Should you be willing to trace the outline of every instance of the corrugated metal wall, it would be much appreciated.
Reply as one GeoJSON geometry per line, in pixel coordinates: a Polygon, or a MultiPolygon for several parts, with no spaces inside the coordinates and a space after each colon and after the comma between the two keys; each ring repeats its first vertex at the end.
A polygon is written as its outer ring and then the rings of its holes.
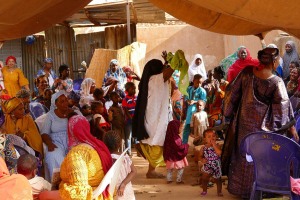
{"type": "MultiPolygon", "coordinates": [[[[54,62],[53,67],[58,76],[58,69],[61,64],[65,64],[69,65],[71,73],[70,75],[72,79],[84,78],[85,73],[79,73],[78,70],[81,66],[81,62],[84,61],[89,65],[94,53],[95,49],[101,48],[105,48],[107,40],[114,41],[115,45],[114,49],[121,48],[127,45],[127,32],[126,25],[123,26],[111,27],[110,28],[115,35],[111,35],[107,38],[105,32],[101,32],[78,35],[75,37],[74,29],[62,26],[55,26],[45,31],[45,36],[38,36],[33,45],[29,45],[25,42],[25,38],[21,39],[22,59],[22,68],[26,77],[29,79],[31,89],[33,89],[34,78],[38,70],[42,67],[45,56],[53,58],[54,62]]],[[[132,31],[132,39],[136,38],[135,24],[131,27],[132,31]]]]}
{"type": "Polygon", "coordinates": [[[34,85],[34,80],[35,76],[37,73],[37,71],[43,67],[43,61],[45,57],[45,48],[44,50],[45,37],[43,36],[38,36],[33,44],[28,45],[25,41],[25,37],[21,39],[22,47],[22,62],[23,64],[22,68],[25,75],[29,81],[31,90],[33,89],[34,85]]]}

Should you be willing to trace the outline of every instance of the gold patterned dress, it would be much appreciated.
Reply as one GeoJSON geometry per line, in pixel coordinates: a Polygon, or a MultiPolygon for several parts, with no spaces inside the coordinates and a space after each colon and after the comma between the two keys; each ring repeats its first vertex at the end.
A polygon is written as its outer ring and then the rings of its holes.
{"type": "MultiPolygon", "coordinates": [[[[60,174],[62,181],[59,188],[59,192],[62,199],[66,199],[87,200],[91,200],[93,191],[99,185],[103,178],[104,174],[101,161],[99,156],[96,150],[90,146],[86,144],[79,144],[71,149],[65,158],[61,165],[60,174]]],[[[111,200],[114,198],[110,197],[105,199],[101,194],[96,200],[111,200]]]]}

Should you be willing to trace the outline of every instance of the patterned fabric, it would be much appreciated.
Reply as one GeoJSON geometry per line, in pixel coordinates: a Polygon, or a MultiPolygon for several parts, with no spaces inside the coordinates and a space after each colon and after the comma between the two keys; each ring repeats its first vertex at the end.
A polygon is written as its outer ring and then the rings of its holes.
{"type": "MultiPolygon", "coordinates": [[[[182,177],[184,170],[184,168],[181,168],[177,170],[177,175],[176,182],[180,183],[181,181],[182,183],[182,177]]],[[[173,174],[173,169],[168,169],[167,172],[167,181],[173,181],[173,177],[172,172],[173,174]]]]}
{"type": "Polygon", "coordinates": [[[4,134],[0,134],[2,137],[1,138],[5,140],[5,143],[3,142],[5,144],[3,149],[0,149],[0,156],[5,162],[10,174],[16,174],[17,172],[17,162],[18,158],[14,146],[9,137],[5,137],[4,134]]]}
{"type": "Polygon", "coordinates": [[[226,95],[224,99],[224,104],[223,113],[227,122],[232,120],[232,122],[225,139],[222,154],[222,170],[224,174],[228,173],[228,189],[230,193],[237,195],[242,195],[246,197],[250,196],[251,190],[253,183],[254,173],[253,164],[247,163],[246,159],[240,155],[239,148],[242,139],[251,132],[262,131],[273,131],[279,129],[293,120],[293,110],[291,106],[283,80],[279,77],[274,75],[266,80],[260,79],[253,75],[253,67],[246,67],[226,89],[226,95]]]}
{"type": "MultiPolygon", "coordinates": [[[[61,165],[60,174],[62,181],[59,187],[59,192],[62,199],[67,200],[75,199],[78,200],[92,200],[92,194],[93,190],[99,185],[105,174],[103,168],[101,160],[98,153],[95,149],[90,146],[86,144],[79,144],[71,149],[64,160],[61,165]]],[[[101,194],[96,200],[113,200],[110,196],[105,197],[101,194]]]]}
{"type": "Polygon", "coordinates": [[[21,87],[28,85],[29,83],[28,79],[25,77],[21,69],[17,68],[16,67],[13,71],[9,71],[8,68],[8,66],[4,66],[2,69],[2,72],[4,80],[4,84],[5,88],[7,91],[9,96],[14,97],[19,90],[21,90],[21,87]]]}
{"type": "Polygon", "coordinates": [[[54,81],[54,80],[58,78],[54,71],[52,70],[51,69],[49,75],[47,75],[45,71],[43,70],[45,69],[41,69],[39,70],[38,71],[36,75],[36,78],[42,75],[46,75],[48,77],[49,83],[49,87],[52,88],[54,81]]]}
{"type": "Polygon", "coordinates": [[[208,174],[212,175],[213,178],[218,179],[222,176],[221,169],[221,162],[220,158],[216,153],[213,147],[208,147],[204,146],[203,149],[204,157],[207,161],[208,162],[204,164],[202,168],[202,171],[208,174]]]}
{"type": "MultiPolygon", "coordinates": [[[[125,155],[122,167],[120,171],[119,177],[116,185],[116,189],[117,187],[118,189],[122,182],[127,176],[131,171],[131,169],[132,161],[128,155],[125,155]]],[[[118,200],[135,200],[134,189],[133,191],[132,183],[130,182],[126,185],[123,196],[117,196],[113,199],[118,200]]],[[[116,154],[111,154],[112,158],[116,160],[121,156],[116,154]]]]}
{"type": "Polygon", "coordinates": [[[227,79],[227,75],[229,67],[238,59],[238,53],[241,48],[245,48],[244,46],[240,46],[237,50],[237,51],[223,59],[220,63],[220,65],[225,73],[225,80],[227,79]]]}
{"type": "MultiPolygon", "coordinates": [[[[131,117],[133,118],[135,110],[136,103],[137,97],[134,95],[133,97],[131,96],[126,95],[122,102],[122,105],[124,109],[125,107],[128,111],[131,117]]],[[[131,123],[132,120],[130,119],[126,119],[127,124],[128,123],[131,123]]]]}
{"type": "Polygon", "coordinates": [[[121,67],[117,67],[116,71],[114,72],[109,68],[105,74],[104,77],[103,81],[102,86],[106,86],[106,84],[108,80],[109,77],[113,77],[117,79],[119,81],[118,84],[118,88],[124,91],[125,89],[124,87],[127,81],[127,78],[125,73],[122,69],[121,67]]]}
{"type": "Polygon", "coordinates": [[[56,90],[61,91],[59,90],[64,90],[68,96],[72,90],[73,92],[73,80],[69,78],[68,78],[64,80],[61,80],[61,84],[58,85],[56,90]]]}

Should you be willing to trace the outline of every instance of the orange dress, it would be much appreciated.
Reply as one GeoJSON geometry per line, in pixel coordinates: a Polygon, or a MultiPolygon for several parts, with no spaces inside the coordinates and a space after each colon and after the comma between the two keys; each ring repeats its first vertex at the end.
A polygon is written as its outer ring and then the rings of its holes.
{"type": "Polygon", "coordinates": [[[9,96],[14,97],[19,90],[21,90],[21,87],[24,86],[29,85],[29,81],[28,80],[24,75],[21,69],[17,68],[15,68],[12,72],[8,71],[8,66],[4,66],[2,69],[2,72],[4,80],[4,86],[7,91],[9,96]]]}

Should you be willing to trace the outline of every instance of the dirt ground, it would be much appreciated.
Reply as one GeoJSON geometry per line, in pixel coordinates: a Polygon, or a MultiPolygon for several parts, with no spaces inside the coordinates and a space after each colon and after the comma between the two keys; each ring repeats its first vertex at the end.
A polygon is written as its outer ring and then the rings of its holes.
{"type": "MultiPolygon", "coordinates": [[[[232,195],[227,192],[226,187],[227,182],[225,180],[225,184],[222,185],[222,191],[224,195],[223,197],[218,197],[217,194],[216,185],[208,189],[207,195],[203,198],[200,194],[202,190],[199,185],[195,185],[199,176],[199,171],[197,166],[192,155],[192,147],[190,147],[189,152],[187,158],[189,162],[189,166],[185,168],[183,178],[184,184],[176,185],[176,173],[173,173],[174,182],[170,184],[166,184],[166,179],[146,179],[146,173],[148,168],[148,164],[146,160],[142,157],[138,157],[134,149],[132,160],[138,171],[137,175],[132,182],[137,200],[174,200],[185,199],[194,200],[202,198],[211,200],[218,199],[228,200],[231,199],[240,199],[232,195]]],[[[166,175],[166,167],[160,167],[157,171],[165,175],[166,175]]]]}

